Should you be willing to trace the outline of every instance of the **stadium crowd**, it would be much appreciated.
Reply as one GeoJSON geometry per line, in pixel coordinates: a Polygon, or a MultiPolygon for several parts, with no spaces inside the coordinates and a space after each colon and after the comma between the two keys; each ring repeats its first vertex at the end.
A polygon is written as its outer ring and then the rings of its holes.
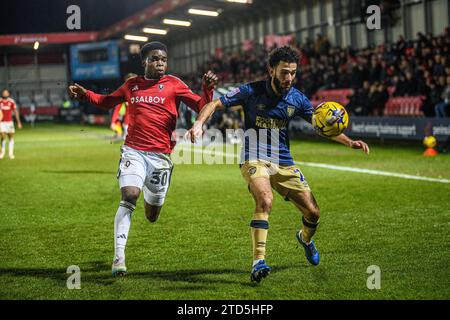
{"type": "MultiPolygon", "coordinates": [[[[444,117],[450,115],[449,101],[450,97],[450,31],[447,27],[445,32],[440,36],[418,33],[414,41],[406,41],[401,35],[396,42],[358,50],[333,46],[325,36],[318,34],[314,42],[309,38],[303,43],[290,43],[301,51],[302,56],[296,86],[310,98],[319,90],[351,88],[347,108],[351,114],[383,116],[386,103],[390,97],[409,97],[420,96],[424,100],[421,109],[426,117],[444,117]]],[[[245,83],[267,78],[267,71],[265,58],[269,50],[259,45],[254,45],[250,50],[217,54],[198,68],[198,73],[183,76],[193,88],[198,88],[201,80],[200,75],[210,69],[220,76],[221,85],[245,83]]],[[[223,123],[229,126],[237,126],[232,122],[238,119],[232,112],[227,112],[225,116],[217,117],[217,126],[223,123]]]]}

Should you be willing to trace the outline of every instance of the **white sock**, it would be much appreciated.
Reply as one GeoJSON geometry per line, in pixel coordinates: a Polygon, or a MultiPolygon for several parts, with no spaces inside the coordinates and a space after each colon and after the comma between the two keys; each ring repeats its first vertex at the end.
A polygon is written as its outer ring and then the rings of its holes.
{"type": "Polygon", "coordinates": [[[6,143],[6,139],[4,139],[3,141],[2,139],[1,148],[1,153],[4,153],[5,151],[6,143]]]}
{"type": "Polygon", "coordinates": [[[10,139],[9,142],[9,154],[13,154],[14,152],[14,139],[10,139]]]}
{"type": "Polygon", "coordinates": [[[115,217],[114,225],[115,245],[115,256],[114,260],[120,259],[118,260],[124,263],[125,257],[125,249],[127,241],[129,231],[131,223],[132,214],[136,206],[126,201],[121,201],[115,217]]]}

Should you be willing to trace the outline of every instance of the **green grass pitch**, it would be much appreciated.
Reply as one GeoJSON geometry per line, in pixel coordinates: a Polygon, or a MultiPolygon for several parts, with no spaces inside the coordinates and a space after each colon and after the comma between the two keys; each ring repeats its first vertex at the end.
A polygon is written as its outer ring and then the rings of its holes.
{"type": "MultiPolygon", "coordinates": [[[[320,266],[312,267],[305,259],[303,249],[298,247],[294,236],[301,224],[300,216],[293,205],[275,195],[268,239],[268,262],[273,268],[271,275],[258,285],[250,283],[251,245],[249,222],[252,215],[253,203],[237,165],[176,165],[169,193],[159,221],[154,224],[148,223],[144,216],[142,195],[134,214],[126,254],[129,274],[122,279],[110,276],[113,253],[113,221],[120,197],[116,176],[120,145],[109,140],[113,133],[104,128],[37,124],[35,129],[26,128],[16,133],[16,160],[0,159],[0,299],[450,299],[450,184],[411,180],[309,167],[301,168],[312,188],[322,212],[321,223],[315,238],[321,257],[320,266]],[[78,265],[81,271],[81,290],[66,288],[67,266],[78,265]],[[367,267],[377,265],[381,270],[381,290],[367,289],[367,267]]],[[[450,156],[444,154],[434,158],[421,157],[422,147],[373,145],[370,156],[328,141],[293,141],[291,147],[295,160],[331,164],[450,179],[450,156]]]]}

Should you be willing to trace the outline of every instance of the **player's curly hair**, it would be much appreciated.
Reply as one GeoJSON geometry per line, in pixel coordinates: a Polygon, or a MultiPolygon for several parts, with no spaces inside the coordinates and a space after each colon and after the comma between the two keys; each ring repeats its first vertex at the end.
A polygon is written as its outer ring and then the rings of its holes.
{"type": "Polygon", "coordinates": [[[166,54],[168,53],[167,46],[164,44],[158,41],[153,41],[148,43],[147,43],[143,46],[142,47],[140,53],[141,59],[142,61],[147,58],[148,53],[153,50],[161,50],[166,52],[166,54]]]}
{"type": "Polygon", "coordinates": [[[278,62],[282,61],[290,63],[297,63],[298,65],[300,58],[300,53],[294,48],[290,46],[285,46],[277,48],[276,48],[272,50],[269,54],[268,63],[271,68],[277,67],[276,66],[280,63],[278,62]]]}

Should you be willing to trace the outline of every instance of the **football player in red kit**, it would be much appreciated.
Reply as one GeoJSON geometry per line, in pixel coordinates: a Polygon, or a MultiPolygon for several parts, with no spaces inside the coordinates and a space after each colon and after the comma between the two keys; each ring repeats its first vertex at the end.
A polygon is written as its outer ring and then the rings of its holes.
{"type": "Polygon", "coordinates": [[[203,76],[202,96],[193,93],[185,83],[175,76],[166,74],[167,66],[167,48],[163,43],[154,41],[143,46],[141,50],[141,59],[146,75],[132,78],[127,81],[118,89],[110,95],[100,95],[86,89],[77,84],[69,86],[69,93],[71,97],[80,100],[85,100],[101,108],[110,109],[123,102],[128,102],[129,121],[128,132],[122,151],[118,174],[122,197],[115,219],[115,254],[112,269],[113,275],[122,276],[126,274],[125,255],[125,248],[130,227],[132,214],[141,191],[143,192],[146,218],[151,222],[155,222],[158,218],[168,190],[173,166],[170,155],[176,143],[172,138],[172,134],[175,129],[178,115],[178,106],[182,102],[194,111],[199,112],[204,105],[212,100],[214,86],[217,82],[217,76],[210,71],[203,76]]]}
{"type": "Polygon", "coordinates": [[[2,111],[2,115],[0,121],[1,150],[0,151],[0,159],[4,158],[6,146],[6,135],[9,139],[9,158],[14,160],[14,137],[15,129],[13,119],[13,112],[16,119],[17,124],[19,129],[22,129],[22,125],[20,119],[19,113],[14,100],[10,98],[10,94],[8,90],[2,90],[2,96],[0,99],[0,110],[2,111]]]}
{"type": "MultiPolygon", "coordinates": [[[[112,115],[110,128],[115,132],[116,137],[124,140],[127,134],[129,120],[128,111],[127,113],[128,103],[126,102],[122,102],[114,108],[113,114],[112,115]]],[[[124,78],[125,82],[131,78],[138,76],[133,73],[128,73],[124,78]]]]}

